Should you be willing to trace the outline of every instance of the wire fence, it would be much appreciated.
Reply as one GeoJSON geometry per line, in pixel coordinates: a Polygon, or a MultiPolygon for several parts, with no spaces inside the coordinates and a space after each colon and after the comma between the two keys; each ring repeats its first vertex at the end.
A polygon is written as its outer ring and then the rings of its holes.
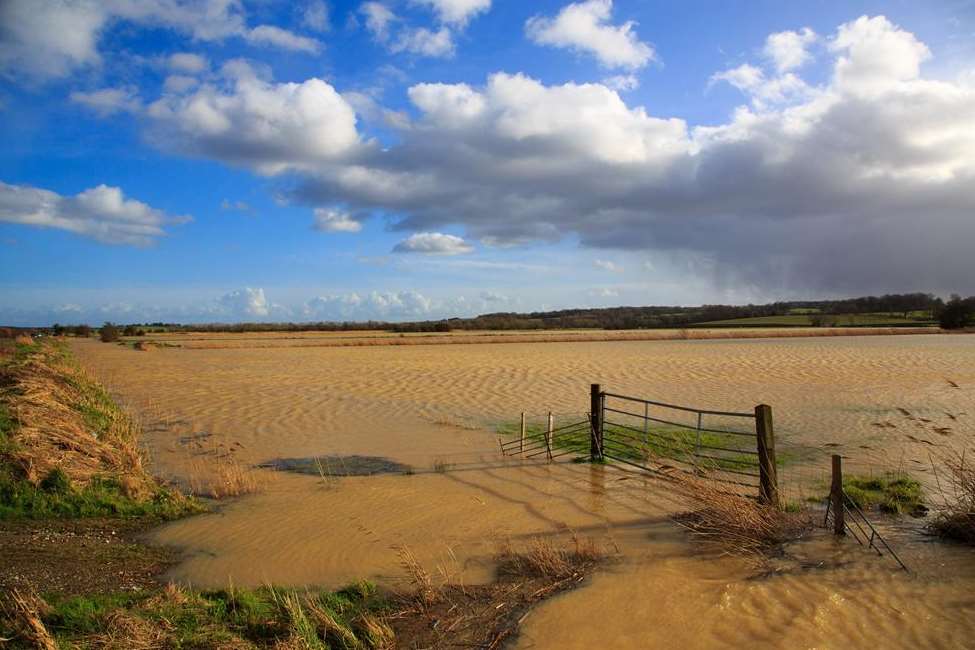
{"type": "Polygon", "coordinates": [[[663,464],[679,471],[695,475],[707,474],[712,479],[756,495],[760,479],[759,455],[757,450],[754,412],[718,411],[671,404],[606,392],[602,394],[601,415],[603,454],[610,459],[648,469],[657,469],[663,464]]]}

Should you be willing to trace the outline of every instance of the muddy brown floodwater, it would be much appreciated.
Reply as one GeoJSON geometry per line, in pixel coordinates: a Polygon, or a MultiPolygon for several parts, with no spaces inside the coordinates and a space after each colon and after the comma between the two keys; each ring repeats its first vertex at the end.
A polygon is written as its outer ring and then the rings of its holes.
{"type": "Polygon", "coordinates": [[[148,449],[156,472],[182,482],[204,465],[230,459],[247,467],[282,459],[307,469],[310,457],[377,456],[413,469],[365,476],[324,467],[321,476],[255,468],[262,490],[221,506],[216,512],[166,525],[154,533],[154,541],[184,548],[187,558],[172,571],[172,578],[203,587],[265,583],[335,585],[361,577],[394,584],[401,577],[398,549],[408,547],[425,566],[452,580],[485,581],[492,579],[492,555],[500,542],[539,534],[592,536],[619,549],[619,561],[581,588],[542,604],[525,621],[518,645],[527,648],[655,647],[960,648],[975,645],[975,552],[932,541],[919,532],[923,523],[908,519],[881,525],[915,573],[907,576],[888,560],[822,534],[789,546],[769,570],[692,545],[670,516],[681,508],[656,481],[610,467],[506,461],[498,455],[494,426],[516,420],[520,412],[583,413],[588,407],[588,386],[595,381],[616,392],[705,408],[747,410],[759,402],[773,405],[779,442],[814,452],[802,467],[783,468],[784,480],[814,493],[825,474],[827,453],[839,450],[864,470],[907,469],[930,485],[930,445],[971,446],[975,411],[975,336],[924,335],[795,339],[534,343],[346,348],[298,348],[161,349],[146,353],[84,340],[72,344],[82,362],[146,423],[148,449]]]}

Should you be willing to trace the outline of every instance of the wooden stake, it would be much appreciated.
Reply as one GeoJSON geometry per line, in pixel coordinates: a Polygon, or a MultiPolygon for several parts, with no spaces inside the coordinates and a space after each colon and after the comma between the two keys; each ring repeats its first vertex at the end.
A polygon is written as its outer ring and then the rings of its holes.
{"type": "Polygon", "coordinates": [[[762,404],[755,407],[756,430],[760,477],[759,498],[760,502],[779,508],[779,493],[778,489],[772,411],[770,406],[762,404]]]}
{"type": "Polygon", "coordinates": [[[524,451],[526,432],[526,416],[525,412],[521,412],[520,440],[520,452],[523,453],[524,451]]]}
{"type": "Polygon", "coordinates": [[[546,444],[548,459],[552,461],[552,451],[551,447],[552,439],[552,433],[554,429],[554,417],[551,411],[548,414],[548,418],[546,436],[546,444]]]}
{"type": "Polygon", "coordinates": [[[603,434],[602,411],[602,396],[601,389],[599,384],[591,384],[591,397],[590,410],[591,416],[590,457],[591,461],[598,461],[602,460],[602,440],[603,434]]]}
{"type": "Polygon", "coordinates": [[[843,493],[842,464],[842,457],[839,455],[832,455],[832,475],[830,496],[831,504],[830,506],[834,517],[834,534],[839,535],[845,535],[845,517],[843,493]]]}

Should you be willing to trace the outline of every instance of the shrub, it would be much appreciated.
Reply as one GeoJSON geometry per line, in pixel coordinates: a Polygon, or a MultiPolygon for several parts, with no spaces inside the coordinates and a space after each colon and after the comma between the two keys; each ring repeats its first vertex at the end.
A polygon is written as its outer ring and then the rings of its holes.
{"type": "Polygon", "coordinates": [[[120,332],[118,327],[110,322],[106,322],[100,329],[100,340],[103,342],[117,342],[120,337],[120,332]]]}
{"type": "Polygon", "coordinates": [[[939,324],[944,329],[960,329],[975,324],[975,296],[964,300],[955,295],[944,307],[939,314],[939,324]]]}

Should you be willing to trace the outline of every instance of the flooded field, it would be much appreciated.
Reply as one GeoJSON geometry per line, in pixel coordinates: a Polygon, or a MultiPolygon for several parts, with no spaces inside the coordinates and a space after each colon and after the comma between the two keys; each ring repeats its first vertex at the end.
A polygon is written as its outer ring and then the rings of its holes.
{"type": "MultiPolygon", "coordinates": [[[[778,442],[825,454],[839,450],[862,469],[907,469],[929,483],[931,443],[970,447],[975,415],[975,337],[925,335],[731,340],[575,342],[347,347],[306,347],[281,340],[269,348],[238,339],[224,349],[161,348],[146,353],[84,340],[72,344],[81,361],[145,422],[154,470],[182,483],[211,464],[231,460],[253,470],[261,490],[220,507],[215,513],[172,523],[155,532],[155,541],[183,547],[187,557],[172,577],[198,586],[255,585],[263,583],[336,585],[360,577],[395,583],[401,575],[398,550],[407,546],[426,566],[452,580],[485,581],[492,579],[492,556],[500,541],[540,534],[564,535],[571,531],[601,539],[619,549],[619,560],[584,587],[543,604],[527,618],[519,643],[525,647],[553,648],[753,645],[757,647],[965,647],[975,632],[975,553],[927,540],[911,519],[885,528],[916,575],[908,576],[849,542],[839,544],[824,534],[791,546],[770,572],[738,559],[715,556],[690,543],[670,516],[682,508],[657,481],[604,466],[516,462],[499,457],[495,426],[516,420],[520,413],[584,413],[591,382],[616,392],[705,408],[749,411],[757,402],[773,405],[778,442]],[[353,455],[386,459],[367,472],[334,465],[353,455]],[[279,471],[284,466],[305,467],[303,472],[279,471]]],[[[813,492],[827,468],[813,463],[782,471],[783,481],[813,492]]]]}

